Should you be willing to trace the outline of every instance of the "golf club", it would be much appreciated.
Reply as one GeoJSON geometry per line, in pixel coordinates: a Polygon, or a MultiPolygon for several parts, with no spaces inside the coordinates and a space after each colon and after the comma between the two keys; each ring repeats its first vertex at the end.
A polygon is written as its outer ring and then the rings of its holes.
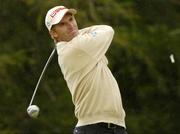
{"type": "Polygon", "coordinates": [[[31,100],[29,104],[29,107],[27,109],[28,114],[32,117],[33,117],[32,112],[34,115],[34,112],[36,112],[35,116],[37,117],[37,116],[39,112],[39,107],[35,106],[37,105],[32,105],[32,103],[34,99],[36,93],[39,85],[44,73],[45,72],[47,67],[51,60],[55,52],[56,48],[54,48],[49,57],[43,69],[38,81],[34,90],[34,92],[32,96],[31,100]]]}

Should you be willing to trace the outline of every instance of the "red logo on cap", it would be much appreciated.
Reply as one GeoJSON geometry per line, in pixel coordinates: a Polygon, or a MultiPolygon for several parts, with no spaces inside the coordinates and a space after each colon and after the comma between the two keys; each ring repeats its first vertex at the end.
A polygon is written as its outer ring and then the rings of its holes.
{"type": "Polygon", "coordinates": [[[52,18],[60,11],[66,9],[65,7],[62,7],[58,8],[51,13],[50,15],[52,18]]]}

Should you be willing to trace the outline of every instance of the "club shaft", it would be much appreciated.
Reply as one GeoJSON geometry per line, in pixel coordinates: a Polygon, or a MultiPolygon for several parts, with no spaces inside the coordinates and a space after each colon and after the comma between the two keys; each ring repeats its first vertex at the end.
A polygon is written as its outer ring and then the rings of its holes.
{"type": "Polygon", "coordinates": [[[29,104],[30,107],[34,99],[36,93],[39,85],[44,73],[45,72],[47,67],[51,60],[55,52],[55,47],[52,52],[51,53],[51,54],[48,59],[46,63],[40,76],[38,81],[34,90],[34,92],[32,96],[31,100],[29,104]]]}

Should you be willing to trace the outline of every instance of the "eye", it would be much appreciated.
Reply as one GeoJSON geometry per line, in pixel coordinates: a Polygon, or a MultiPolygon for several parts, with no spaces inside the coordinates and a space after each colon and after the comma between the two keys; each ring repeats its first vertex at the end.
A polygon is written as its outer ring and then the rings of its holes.
{"type": "Polygon", "coordinates": [[[73,21],[73,17],[71,17],[70,16],[69,21],[73,21]]]}
{"type": "Polygon", "coordinates": [[[64,22],[60,22],[59,24],[60,26],[64,26],[66,24],[64,22]]]}

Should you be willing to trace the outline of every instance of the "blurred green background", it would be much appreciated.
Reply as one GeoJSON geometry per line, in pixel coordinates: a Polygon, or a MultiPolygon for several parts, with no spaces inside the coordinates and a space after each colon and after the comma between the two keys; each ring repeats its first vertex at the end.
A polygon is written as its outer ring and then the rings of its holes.
{"type": "Polygon", "coordinates": [[[74,107],[72,103],[70,93],[64,80],[57,62],[57,53],[48,68],[39,87],[33,104],[38,105],[41,109],[40,114],[38,119],[31,119],[26,112],[36,84],[40,74],[53,48],[53,43],[44,24],[45,15],[49,8],[58,5],[64,5],[68,7],[72,7],[78,10],[76,17],[80,29],[91,25],[104,24],[111,25],[115,31],[115,36],[107,54],[109,61],[109,66],[117,80],[120,87],[125,111],[127,115],[126,120],[127,130],[129,134],[180,134],[180,129],[179,125],[180,119],[180,0],[83,0],[0,0],[0,134],[71,134],[77,120],[74,116],[74,107]],[[169,56],[174,53],[175,63],[171,63],[169,56]]]}

